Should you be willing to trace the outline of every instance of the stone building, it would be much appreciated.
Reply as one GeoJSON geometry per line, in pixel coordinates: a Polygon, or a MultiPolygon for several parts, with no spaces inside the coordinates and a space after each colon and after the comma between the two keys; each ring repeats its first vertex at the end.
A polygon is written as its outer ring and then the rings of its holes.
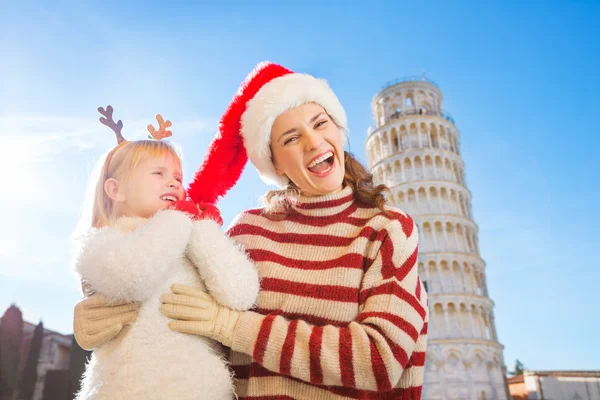
{"type": "MultiPolygon", "coordinates": [[[[80,348],[77,344],[72,334],[66,335],[44,328],[37,360],[35,385],[33,392],[32,400],[71,400],[79,389],[79,383],[85,367],[86,360],[90,353],[80,348]]],[[[25,382],[26,368],[32,346],[36,325],[22,320],[20,310],[13,304],[0,319],[0,325],[5,318],[13,318],[14,322],[22,324],[22,329],[16,337],[19,343],[18,350],[13,361],[7,364],[0,362],[0,368],[10,365],[11,371],[0,370],[0,378],[12,380],[9,382],[2,382],[13,388],[10,395],[4,394],[0,395],[0,400],[21,400],[23,396],[21,384],[25,382]]],[[[1,335],[11,335],[16,332],[0,332],[0,339],[5,339],[1,335]]]]}
{"type": "Polygon", "coordinates": [[[513,400],[600,400],[600,371],[532,371],[526,370],[522,375],[514,376],[508,379],[510,393],[513,400]]]}
{"type": "Polygon", "coordinates": [[[499,343],[494,321],[493,303],[489,296],[486,284],[486,265],[479,252],[478,227],[474,221],[471,208],[471,194],[465,181],[465,168],[460,149],[460,134],[451,116],[442,109],[442,93],[435,83],[422,77],[395,80],[385,85],[372,101],[372,110],[376,127],[369,129],[366,147],[369,168],[377,183],[384,183],[391,189],[395,205],[412,216],[418,227],[420,237],[418,267],[429,296],[430,319],[423,399],[504,400],[509,398],[503,358],[503,346],[499,343]]]}

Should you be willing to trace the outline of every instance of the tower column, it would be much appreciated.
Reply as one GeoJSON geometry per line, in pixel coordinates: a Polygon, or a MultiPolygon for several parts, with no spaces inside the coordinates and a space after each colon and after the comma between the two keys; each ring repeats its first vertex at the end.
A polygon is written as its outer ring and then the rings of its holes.
{"type": "Polygon", "coordinates": [[[461,272],[461,276],[463,288],[463,292],[468,292],[468,288],[466,284],[465,278],[466,272],[464,266],[460,265],[459,266],[461,272]]]}
{"type": "Polygon", "coordinates": [[[473,327],[473,322],[472,311],[470,307],[466,307],[466,310],[465,310],[467,314],[466,319],[468,323],[468,332],[466,336],[468,338],[475,337],[473,327]]]}
{"type": "Polygon", "coordinates": [[[448,251],[449,244],[449,240],[448,236],[447,227],[445,223],[444,225],[443,223],[442,228],[444,239],[444,250],[447,251],[448,251]]]}
{"type": "Polygon", "coordinates": [[[464,362],[463,362],[465,370],[465,371],[467,375],[468,387],[467,385],[468,391],[468,399],[471,400],[476,400],[474,391],[472,375],[471,373],[472,363],[466,361],[464,362]]]}
{"type": "Polygon", "coordinates": [[[430,279],[430,275],[429,266],[427,265],[425,265],[425,270],[426,280],[428,283],[428,291],[427,289],[428,295],[432,292],[432,287],[433,287],[432,283],[430,279]]]}
{"type": "Polygon", "coordinates": [[[458,232],[457,227],[454,227],[454,236],[455,248],[457,252],[461,250],[460,249],[458,237],[458,232]]]}
{"type": "Polygon", "coordinates": [[[443,308],[445,324],[446,330],[445,328],[446,337],[452,337],[451,326],[449,321],[448,310],[448,305],[444,303],[443,308]]]}
{"type": "Polygon", "coordinates": [[[474,338],[478,338],[479,336],[477,326],[476,313],[477,312],[471,309],[470,312],[471,318],[470,318],[472,330],[472,333],[474,338]]]}
{"type": "Polygon", "coordinates": [[[427,188],[425,191],[426,195],[427,205],[427,211],[428,213],[432,213],[433,210],[431,210],[430,205],[432,204],[431,199],[430,192],[427,188]]]}
{"type": "Polygon", "coordinates": [[[447,290],[445,290],[445,285],[442,278],[441,267],[441,266],[438,261],[437,266],[437,272],[439,280],[440,290],[441,293],[443,293],[447,290]]]}
{"type": "Polygon", "coordinates": [[[495,318],[493,314],[494,313],[490,313],[491,320],[491,324],[493,331],[494,336],[494,340],[498,340],[497,330],[495,324],[495,318]]]}

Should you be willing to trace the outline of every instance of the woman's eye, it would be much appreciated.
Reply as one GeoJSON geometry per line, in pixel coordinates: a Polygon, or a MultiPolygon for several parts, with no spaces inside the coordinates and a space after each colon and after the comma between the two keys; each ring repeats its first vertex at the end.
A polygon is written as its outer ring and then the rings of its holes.
{"type": "Polygon", "coordinates": [[[289,143],[294,142],[292,141],[296,141],[297,137],[292,137],[288,139],[283,143],[286,145],[289,143]]]}
{"type": "Polygon", "coordinates": [[[315,129],[320,127],[324,125],[329,121],[326,120],[321,120],[323,121],[319,121],[315,126],[315,129]]]}
{"type": "Polygon", "coordinates": [[[157,171],[153,173],[160,176],[164,175],[163,174],[163,172],[161,171],[157,171]]]}

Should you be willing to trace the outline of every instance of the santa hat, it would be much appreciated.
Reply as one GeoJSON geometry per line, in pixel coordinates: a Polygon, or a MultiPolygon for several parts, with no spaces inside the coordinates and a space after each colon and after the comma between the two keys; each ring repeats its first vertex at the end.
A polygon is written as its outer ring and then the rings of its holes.
{"type": "Polygon", "coordinates": [[[213,203],[233,186],[239,178],[246,162],[249,157],[265,183],[285,187],[290,182],[287,177],[278,175],[273,164],[270,148],[271,128],[276,118],[288,110],[310,102],[318,103],[342,130],[344,144],[347,140],[347,118],[344,110],[337,97],[325,81],[306,74],[296,73],[282,66],[267,61],[257,65],[244,81],[221,118],[218,133],[209,147],[205,160],[190,186],[188,194],[193,201],[213,203]]]}

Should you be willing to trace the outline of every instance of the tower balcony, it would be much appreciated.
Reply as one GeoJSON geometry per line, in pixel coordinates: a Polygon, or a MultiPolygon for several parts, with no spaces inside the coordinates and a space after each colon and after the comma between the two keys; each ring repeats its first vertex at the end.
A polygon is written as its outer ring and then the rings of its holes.
{"type": "Polygon", "coordinates": [[[429,110],[424,107],[410,107],[400,110],[398,110],[391,114],[386,122],[387,123],[405,116],[422,115],[429,115],[438,116],[443,118],[455,125],[455,121],[452,115],[447,111],[443,109],[439,112],[433,110],[429,110]]]}
{"type": "Polygon", "coordinates": [[[401,83],[408,82],[426,82],[434,86],[439,89],[439,85],[434,81],[424,76],[412,75],[414,76],[406,76],[394,79],[387,82],[382,86],[381,91],[382,91],[390,87],[401,83]]]}

